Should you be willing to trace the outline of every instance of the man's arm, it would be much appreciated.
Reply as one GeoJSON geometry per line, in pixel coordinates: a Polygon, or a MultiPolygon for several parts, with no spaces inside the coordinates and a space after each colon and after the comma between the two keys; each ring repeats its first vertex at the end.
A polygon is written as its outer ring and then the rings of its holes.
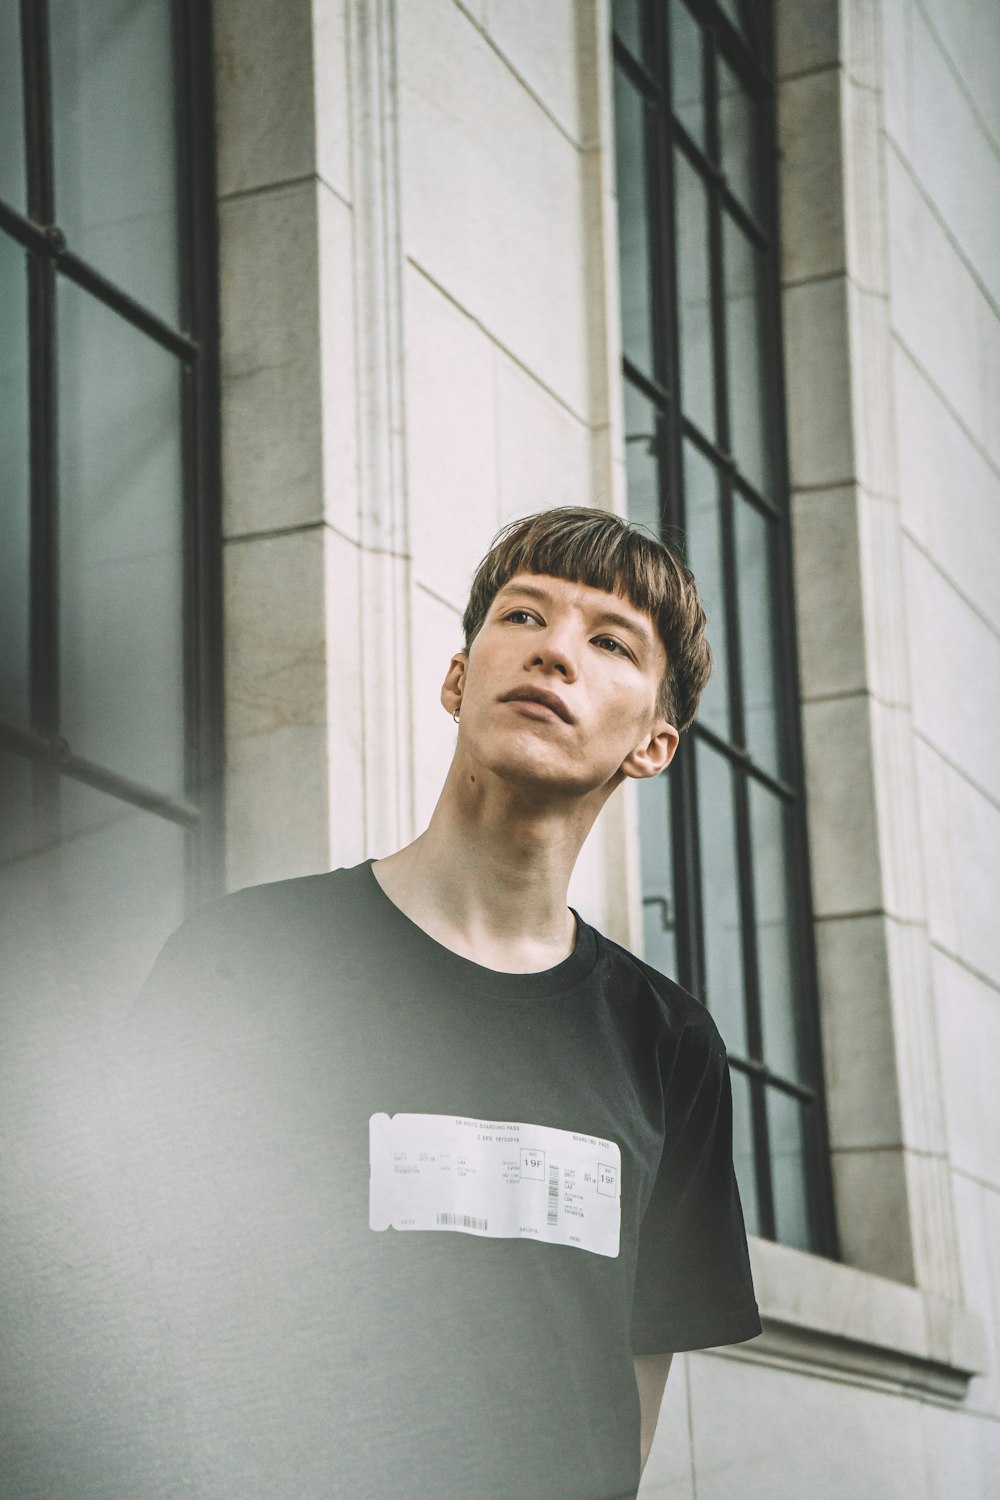
{"type": "Polygon", "coordinates": [[[652,1444],[671,1361],[672,1354],[656,1355],[633,1355],[637,1386],[640,1400],[641,1420],[640,1450],[641,1454],[641,1471],[645,1466],[652,1444]]]}

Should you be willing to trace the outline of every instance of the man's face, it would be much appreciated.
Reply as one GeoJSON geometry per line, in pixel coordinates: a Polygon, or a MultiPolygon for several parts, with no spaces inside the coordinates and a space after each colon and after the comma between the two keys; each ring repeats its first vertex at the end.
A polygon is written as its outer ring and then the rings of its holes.
{"type": "Polygon", "coordinates": [[[468,654],[454,656],[442,692],[442,702],[450,711],[460,710],[460,747],[502,778],[577,795],[616,786],[623,778],[653,776],[669,763],[678,743],[677,730],[656,714],[657,693],[666,665],[666,651],[651,618],[619,595],[547,575],[520,573],[498,592],[468,654]]]}

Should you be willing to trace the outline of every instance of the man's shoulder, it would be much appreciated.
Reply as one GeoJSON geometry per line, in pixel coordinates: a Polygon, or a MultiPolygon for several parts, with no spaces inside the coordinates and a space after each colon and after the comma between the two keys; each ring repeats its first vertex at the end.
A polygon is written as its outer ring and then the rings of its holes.
{"type": "Polygon", "coordinates": [[[259,1002],[269,1006],[276,992],[290,999],[319,974],[331,975],[331,962],[340,957],[346,964],[357,946],[357,932],[364,930],[365,866],[250,885],[208,901],[193,911],[165,941],[130,1011],[131,1023],[151,1014],[185,1016],[210,1009],[217,1017],[236,1012],[243,1018],[259,1002]]]}
{"type": "Polygon", "coordinates": [[[599,939],[606,956],[612,982],[617,983],[623,980],[641,989],[658,1009],[670,1032],[676,1036],[683,1033],[688,1041],[709,1051],[721,1051],[725,1056],[725,1047],[717,1026],[706,1005],[678,982],[604,934],[599,934],[599,939]]]}
{"type": "Polygon", "coordinates": [[[268,923],[272,920],[308,919],[320,912],[334,920],[343,909],[358,905],[363,895],[362,876],[367,866],[361,865],[319,873],[296,876],[244,886],[205,902],[184,920],[173,935],[206,936],[212,933],[259,932],[261,923],[268,923]]]}
{"type": "Polygon", "coordinates": [[[356,927],[365,903],[365,865],[249,885],[207,901],[191,912],[167,938],[157,963],[175,966],[239,960],[243,963],[279,961],[294,950],[312,932],[334,938],[338,931],[356,927]]]}

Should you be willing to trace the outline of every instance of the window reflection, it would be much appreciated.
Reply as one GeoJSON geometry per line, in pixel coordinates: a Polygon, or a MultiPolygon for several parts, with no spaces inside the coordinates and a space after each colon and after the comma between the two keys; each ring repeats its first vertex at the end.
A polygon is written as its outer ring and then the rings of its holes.
{"type": "Polygon", "coordinates": [[[21,47],[18,5],[8,3],[0,7],[0,198],[23,213],[26,205],[25,172],[25,155],[23,131],[23,98],[20,67],[21,47]]]}
{"type": "Polygon", "coordinates": [[[745,973],[740,905],[740,886],[736,842],[733,772],[727,760],[702,739],[695,740],[702,909],[704,929],[705,999],[730,1049],[744,1056],[749,1055],[745,1007],[745,973]]]}
{"type": "Polygon", "coordinates": [[[56,219],[74,251],[170,323],[178,319],[177,215],[175,113],[170,0],[50,0],[49,13],[56,219]]]}
{"type": "Polygon", "coordinates": [[[637,782],[637,791],[639,804],[644,944],[644,959],[661,972],[671,976],[677,975],[677,953],[676,910],[673,885],[670,804],[670,785],[664,774],[637,782]]]}
{"type": "Polygon", "coordinates": [[[757,489],[767,494],[774,492],[768,417],[770,387],[765,306],[765,269],[761,254],[731,217],[725,215],[723,251],[726,317],[726,355],[729,403],[730,447],[741,471],[757,489]]]}
{"type": "Polygon", "coordinates": [[[681,382],[681,404],[686,415],[708,434],[715,435],[714,369],[710,288],[710,267],[707,188],[701,178],[679,150],[675,155],[676,218],[681,382]]]}
{"type": "Polygon", "coordinates": [[[616,159],[621,299],[621,323],[624,354],[644,373],[653,374],[655,369],[653,350],[653,304],[650,258],[650,199],[648,189],[646,106],[641,94],[620,70],[616,70],[615,82],[616,112],[616,159]]]}
{"type": "Polygon", "coordinates": [[[747,34],[745,11],[747,0],[719,0],[720,6],[724,14],[738,32],[746,38],[747,34]]]}
{"type": "Polygon", "coordinates": [[[759,1198],[756,1165],[753,1147],[754,1135],[751,1101],[751,1085],[746,1075],[736,1069],[731,1069],[733,1099],[733,1151],[734,1165],[746,1229],[749,1234],[760,1234],[762,1228],[759,1210],[759,1198]]]}
{"type": "Polygon", "coordinates": [[[731,733],[728,648],[726,634],[726,604],[722,549],[722,521],[719,476],[712,462],[687,440],[683,452],[684,494],[688,561],[695,575],[708,620],[708,637],[714,659],[713,671],[699,704],[697,720],[727,739],[731,733]]]}
{"type": "Polygon", "coordinates": [[[806,1187],[805,1128],[802,1103],[780,1090],[773,1087],[767,1091],[767,1110],[772,1171],[772,1183],[777,1236],[783,1243],[803,1249],[811,1248],[812,1243],[806,1187]]]}
{"type": "Polygon", "coordinates": [[[646,526],[656,536],[660,531],[659,477],[659,419],[656,407],[626,379],[625,384],[625,449],[627,473],[627,504],[629,519],[635,523],[646,526]]]}
{"type": "Polygon", "coordinates": [[[746,745],[757,764],[779,777],[785,770],[784,744],[778,698],[778,646],[775,617],[776,600],[775,523],[737,493],[734,499],[745,737],[746,745]]]}
{"type": "Polygon", "coordinates": [[[176,359],[70,282],[61,281],[58,290],[61,503],[60,516],[62,731],[76,752],[164,792],[179,793],[184,789],[182,509],[182,484],[179,371],[176,359]]]}
{"type": "Polygon", "coordinates": [[[791,901],[788,804],[754,778],[749,781],[749,800],[757,954],[764,1059],[773,1071],[790,1079],[802,1080],[802,1072],[798,1031],[800,1000],[793,940],[793,915],[791,901]]]}
{"type": "Polygon", "coordinates": [[[613,25],[618,37],[637,59],[642,60],[644,51],[644,29],[646,0],[613,0],[613,25]]]}
{"type": "Polygon", "coordinates": [[[696,142],[705,150],[705,108],[701,28],[681,0],[672,0],[670,12],[671,87],[673,112],[696,142]]]}
{"type": "Polygon", "coordinates": [[[760,218],[763,179],[758,158],[759,146],[759,107],[722,59],[718,63],[719,121],[721,163],[730,189],[750,213],[760,218]]]}

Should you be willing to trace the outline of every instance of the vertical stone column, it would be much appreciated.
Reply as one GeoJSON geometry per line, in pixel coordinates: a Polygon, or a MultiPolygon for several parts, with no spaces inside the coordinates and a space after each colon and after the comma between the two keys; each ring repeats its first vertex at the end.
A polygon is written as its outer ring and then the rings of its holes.
{"type": "Polygon", "coordinates": [[[226,585],[228,876],[231,887],[351,863],[410,835],[405,486],[401,453],[401,363],[392,4],[329,0],[217,0],[215,13],[218,110],[226,585]]]}
{"type": "Polygon", "coordinates": [[[304,0],[250,6],[246,0],[218,0],[214,13],[217,89],[225,573],[228,879],[232,887],[323,866],[326,849],[327,806],[323,658],[323,544],[324,488],[319,323],[319,219],[311,8],[304,0]]]}
{"type": "Polygon", "coordinates": [[[881,12],[872,0],[783,0],[778,6],[786,355],[794,545],[808,796],[828,1102],[840,1238],[847,1262],[958,1300],[957,1257],[938,1065],[914,748],[894,421],[883,119],[881,12]]]}

